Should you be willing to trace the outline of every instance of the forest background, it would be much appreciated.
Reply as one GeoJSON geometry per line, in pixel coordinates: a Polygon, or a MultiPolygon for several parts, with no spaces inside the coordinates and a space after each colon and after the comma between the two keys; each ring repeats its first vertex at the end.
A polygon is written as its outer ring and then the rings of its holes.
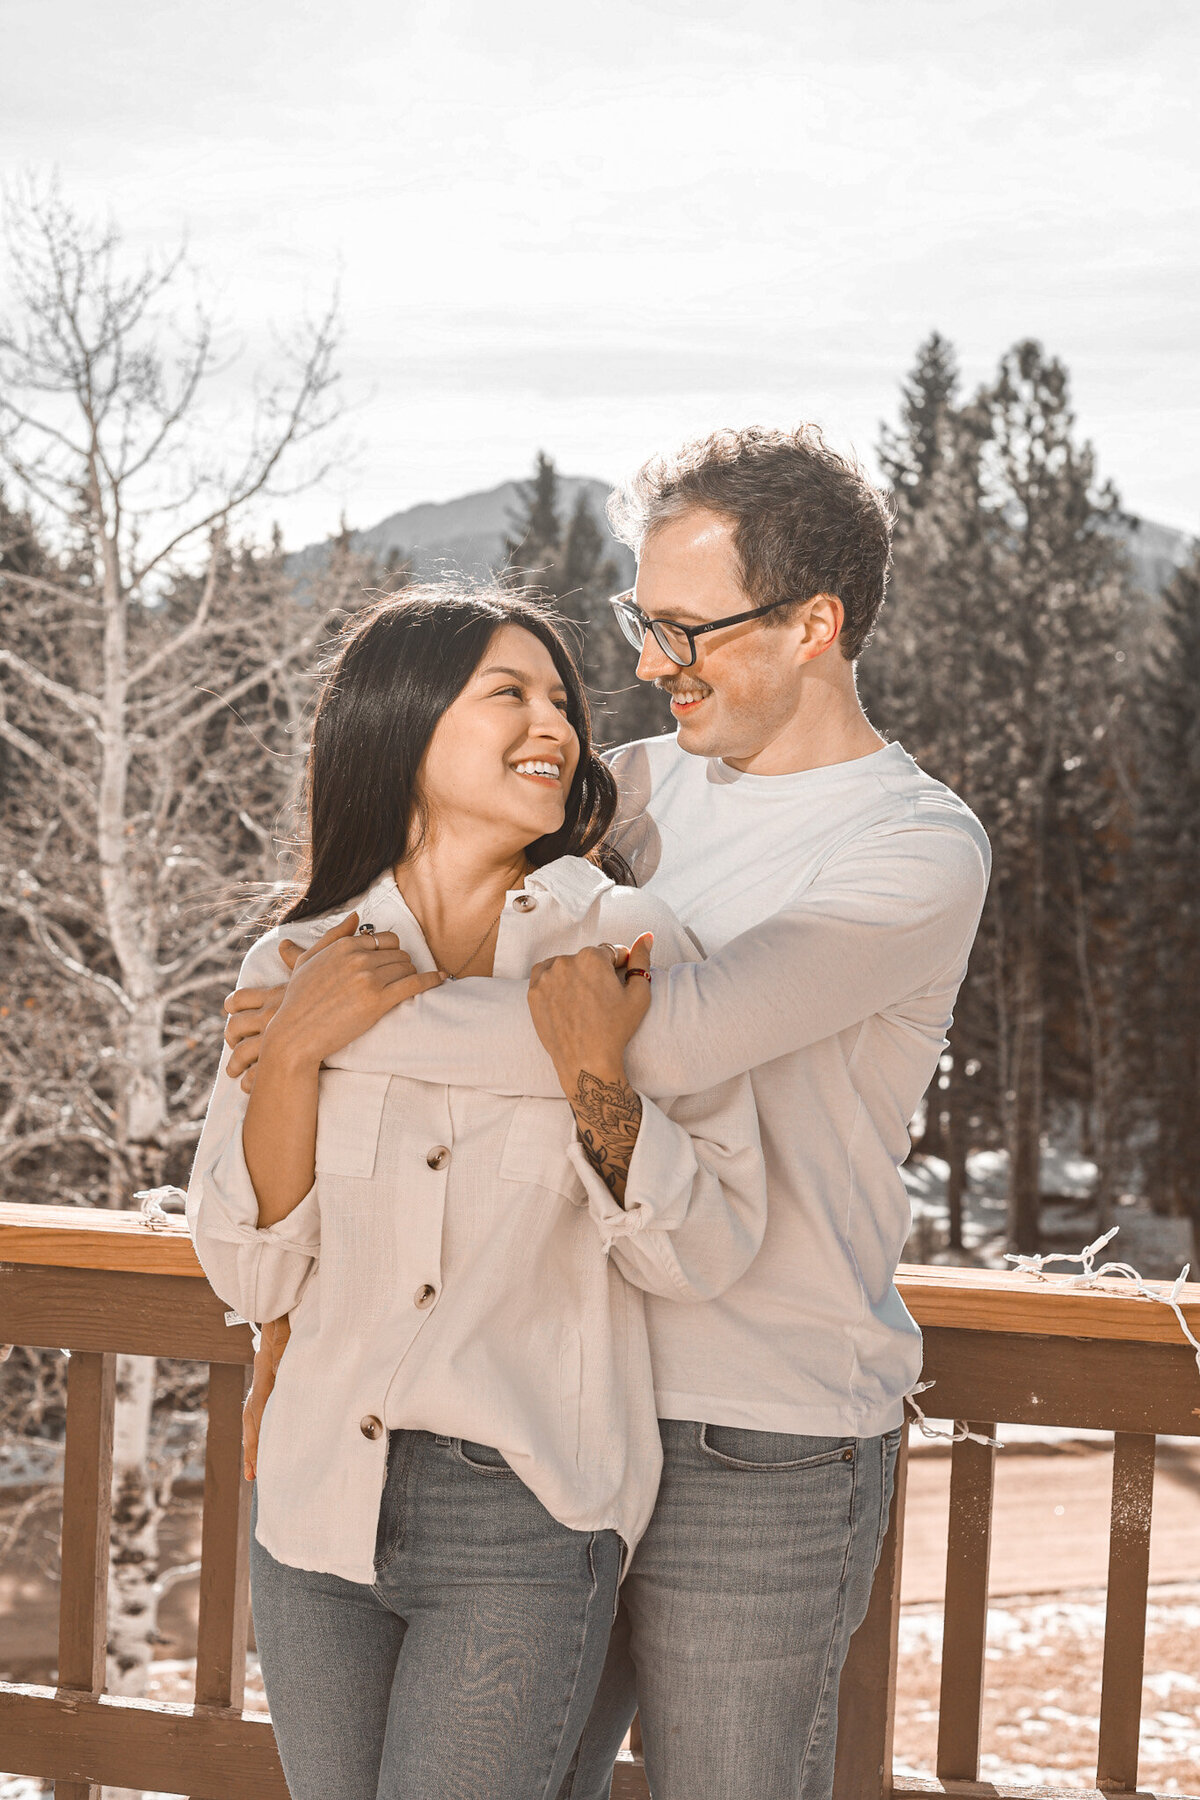
{"type": "MultiPolygon", "coordinates": [[[[279,533],[258,542],[251,521],[286,481],[319,479],[339,414],[334,311],[282,342],[278,378],[249,387],[240,438],[213,443],[201,406],[218,358],[211,321],[192,305],[186,263],[131,261],[115,229],[93,229],[47,187],[9,213],[13,306],[0,337],[0,1195],[19,1201],[129,1207],[138,1193],[185,1181],[221,1043],[220,1005],[255,923],[244,885],[285,881],[296,860],[299,786],[314,673],[336,628],[375,593],[412,580],[404,544],[366,556],[346,527],[316,558],[290,559],[279,533]]],[[[915,1156],[944,1168],[945,1227],[932,1252],[962,1257],[972,1157],[991,1152],[1004,1175],[1005,1243],[1026,1252],[1042,1245],[1050,1150],[1068,1151],[1090,1165],[1085,1234],[1104,1230],[1134,1204],[1189,1224],[1200,1252],[1200,551],[1149,584],[1138,529],[1073,421],[1068,370],[1035,340],[1003,348],[992,380],[964,393],[951,344],[935,332],[916,351],[876,450],[898,510],[890,597],[859,677],[870,718],[977,811],[994,844],[992,888],[945,1058],[914,1126],[915,1156]]],[[[497,580],[535,588],[573,622],[604,743],[670,728],[661,698],[632,679],[632,658],[605,603],[623,576],[586,490],[568,506],[552,456],[541,453],[514,513],[497,580]]],[[[120,1371],[112,1692],[141,1692],[162,1583],[154,1537],[202,1390],[186,1367],[128,1358],[120,1371]]],[[[62,1431],[62,1358],[17,1350],[6,1369],[0,1428],[45,1439],[62,1431]]]]}

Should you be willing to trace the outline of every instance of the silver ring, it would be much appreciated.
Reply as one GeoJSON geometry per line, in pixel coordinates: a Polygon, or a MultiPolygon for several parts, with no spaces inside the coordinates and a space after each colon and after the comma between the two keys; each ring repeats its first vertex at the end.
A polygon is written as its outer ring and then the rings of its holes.
{"type": "Polygon", "coordinates": [[[619,952],[617,946],[606,941],[602,941],[597,947],[609,950],[612,960],[614,971],[616,971],[618,966],[619,952]]]}
{"type": "Polygon", "coordinates": [[[376,934],[376,927],[369,922],[365,922],[357,928],[355,935],[360,935],[367,936],[376,948],[380,948],[376,934]]]}

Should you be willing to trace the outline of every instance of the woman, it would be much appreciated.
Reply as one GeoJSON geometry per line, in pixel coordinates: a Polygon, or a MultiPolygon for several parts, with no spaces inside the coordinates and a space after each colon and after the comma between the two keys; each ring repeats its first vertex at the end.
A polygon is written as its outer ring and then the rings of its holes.
{"type": "Polygon", "coordinates": [[[256,1638],[292,1800],[529,1799],[557,1794],[600,1676],[621,1572],[651,1513],[661,1462],[640,1289],[687,1301],[719,1292],[749,1266],[766,1213],[755,1116],[747,1082],[659,1107],[629,1089],[623,1052],[644,1010],[645,981],[613,972],[563,1079],[563,1101],[521,1100],[321,1067],[322,1060],[416,993],[466,975],[525,976],[546,957],[652,933],[659,963],[695,958],[688,938],[661,903],[613,881],[601,866],[616,790],[592,747],[579,674],[546,612],[514,596],[436,592],[390,598],[352,620],[318,701],[309,766],[309,859],[301,894],[246,958],[239,985],[279,982],[283,931],[303,951],[265,1036],[251,1095],[219,1073],[188,1196],[199,1257],[219,1294],[252,1321],[290,1314],[291,1335],[259,1437],[251,1574],[256,1638]]]}

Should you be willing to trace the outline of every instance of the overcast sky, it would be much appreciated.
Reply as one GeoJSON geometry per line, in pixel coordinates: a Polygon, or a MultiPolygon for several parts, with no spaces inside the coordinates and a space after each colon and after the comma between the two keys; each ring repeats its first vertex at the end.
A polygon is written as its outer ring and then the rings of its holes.
{"type": "Polygon", "coordinates": [[[65,195],[84,211],[114,214],[137,250],[165,248],[187,229],[192,255],[246,349],[237,380],[269,353],[272,331],[342,281],[349,445],[321,490],[276,508],[294,545],[334,527],[342,509],[361,527],[416,501],[449,497],[523,472],[542,446],[569,472],[616,477],[653,448],[722,423],[815,420],[868,458],[918,341],[935,326],[955,342],[970,386],[1017,336],[1040,336],[1070,367],[1080,422],[1133,511],[1200,530],[1200,377],[1196,325],[1200,254],[1195,107],[1200,5],[1184,0],[575,0],[348,0],[318,7],[305,0],[0,0],[0,148],[7,171],[60,169],[65,195]]]}

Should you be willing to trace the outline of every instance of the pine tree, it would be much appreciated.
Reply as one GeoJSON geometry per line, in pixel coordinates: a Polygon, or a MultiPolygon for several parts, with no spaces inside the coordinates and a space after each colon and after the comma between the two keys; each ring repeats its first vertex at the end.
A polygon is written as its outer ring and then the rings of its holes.
{"type": "Polygon", "coordinates": [[[1114,1025],[1110,994],[1102,994],[1095,951],[1096,899],[1093,883],[1082,880],[1081,865],[1097,835],[1117,830],[1118,795],[1112,776],[1112,729],[1122,701],[1117,639],[1126,600],[1119,549],[1109,527],[1120,510],[1112,486],[1097,484],[1093,449],[1076,441],[1066,369],[1033,341],[1023,341],[1002,360],[997,381],[978,398],[988,424],[983,446],[984,496],[992,521],[997,686],[994,720],[1006,783],[996,819],[1004,839],[992,900],[1005,917],[1001,996],[1006,1009],[1006,1134],[1009,1151],[1009,1236],[1016,1249],[1036,1248],[1039,1232],[1041,1143],[1055,1071],[1047,1069],[1047,1049],[1058,997],[1078,1007],[1084,970],[1078,950],[1082,933],[1092,1006],[1104,1011],[1091,1058],[1093,1112],[1101,1115],[1097,1146],[1108,1163],[1111,1111],[1100,1094],[1114,1025]]]}
{"type": "Polygon", "coordinates": [[[934,331],[918,350],[916,363],[908,382],[901,386],[900,431],[882,427],[879,453],[881,464],[900,504],[902,517],[923,507],[930,483],[945,451],[947,434],[959,381],[956,356],[950,342],[934,331]]]}
{"type": "Polygon", "coordinates": [[[565,531],[560,520],[561,487],[553,459],[539,451],[533,479],[520,485],[522,512],[514,517],[502,577],[507,584],[533,590],[552,602],[559,617],[567,621],[582,668],[593,713],[593,725],[598,741],[609,744],[659,732],[670,720],[662,696],[635,678],[635,654],[623,637],[607,602],[621,579],[606,538],[596,520],[586,490],[580,490],[565,531]]]}
{"type": "Polygon", "coordinates": [[[1029,340],[1003,358],[996,380],[964,408],[954,404],[949,345],[925,346],[904,394],[901,431],[884,446],[885,461],[901,476],[893,594],[881,623],[878,646],[864,664],[864,693],[876,722],[902,739],[924,767],[954,787],[981,817],[993,841],[992,888],[955,1025],[948,1085],[930,1096],[952,1141],[960,1103],[998,1130],[1010,1153],[1009,1237],[1015,1249],[1036,1249],[1039,1229],[1040,1146],[1050,1099],[1085,1093],[1104,1165],[1113,1158],[1113,1050],[1117,1025],[1109,879],[1122,824],[1112,742],[1121,699],[1121,668],[1116,639],[1125,597],[1118,549],[1111,532],[1117,497],[1097,482],[1093,452],[1076,440],[1065,368],[1029,340]]]}
{"type": "Polygon", "coordinates": [[[580,490],[566,534],[563,568],[563,595],[595,588],[604,588],[606,597],[615,590],[619,577],[616,563],[606,552],[606,541],[596,521],[586,491],[580,490]]]}
{"type": "Polygon", "coordinates": [[[1129,989],[1137,1005],[1131,1028],[1144,1115],[1153,1128],[1145,1175],[1156,1208],[1192,1219],[1193,1269],[1200,1269],[1200,975],[1200,543],[1188,565],[1180,569],[1166,590],[1160,633],[1144,676],[1139,702],[1139,802],[1133,865],[1136,884],[1129,989]]]}
{"type": "MultiPolygon", "coordinates": [[[[897,520],[889,597],[874,644],[860,667],[860,686],[871,718],[909,750],[923,767],[948,783],[986,820],[995,770],[991,747],[987,658],[981,654],[981,638],[986,634],[987,522],[982,495],[980,416],[956,405],[953,348],[936,334],[919,351],[916,366],[902,389],[900,429],[883,432],[879,456],[896,484],[897,520]]],[[[998,1140],[1002,1110],[991,974],[994,961],[989,915],[985,912],[967,980],[959,996],[949,1048],[926,1096],[921,1152],[944,1157],[948,1164],[948,1248],[961,1252],[969,1149],[998,1140]]]]}
{"type": "Polygon", "coordinates": [[[561,585],[562,537],[559,480],[554,462],[545,452],[538,450],[533,479],[517,484],[522,512],[511,517],[515,532],[505,540],[505,575],[511,582],[557,596],[561,585]]]}
{"type": "Polygon", "coordinates": [[[609,686],[615,669],[614,654],[620,634],[614,627],[607,601],[619,583],[616,564],[605,552],[606,543],[592,512],[586,491],[580,490],[566,533],[557,597],[559,612],[578,626],[581,636],[583,669],[586,683],[595,698],[609,686]]]}

